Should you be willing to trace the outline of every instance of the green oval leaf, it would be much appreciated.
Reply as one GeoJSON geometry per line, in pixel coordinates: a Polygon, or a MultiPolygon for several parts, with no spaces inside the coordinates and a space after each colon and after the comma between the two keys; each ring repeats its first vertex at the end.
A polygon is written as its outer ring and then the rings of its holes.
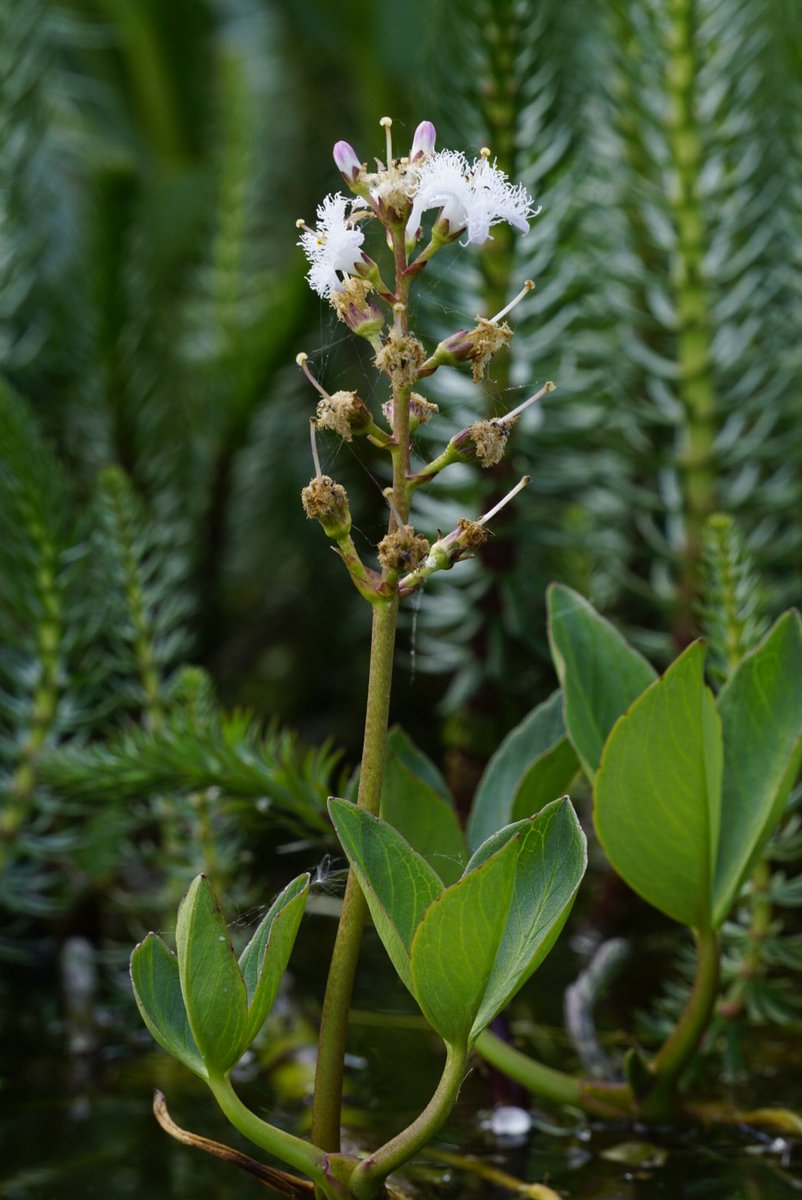
{"type": "Polygon", "coordinates": [[[703,683],[704,645],[699,641],[688,648],[656,683],[652,684],[616,724],[605,747],[594,790],[594,820],[599,839],[614,868],[631,887],[662,912],[685,925],[708,928],[712,918],[712,888],[718,842],[721,799],[722,751],[721,727],[713,696],[703,683]]]}
{"type": "Polygon", "coordinates": [[[130,967],[134,996],[144,1022],[156,1042],[201,1078],[208,1078],[208,1073],[191,1031],[181,990],[177,958],[155,933],[151,933],[133,950],[130,967]]]}
{"type": "Polygon", "coordinates": [[[569,914],[587,866],[586,840],[570,800],[566,797],[550,804],[536,815],[516,823],[491,838],[476,854],[469,865],[469,870],[496,848],[503,838],[516,837],[517,855],[509,913],[481,1006],[470,1034],[475,1038],[509,1002],[546,957],[554,944],[569,914]]]}
{"type": "Polygon", "coordinates": [[[575,751],[566,737],[562,708],[562,693],[558,690],[544,702],[536,707],[507,736],[490,760],[481,780],[474,799],[468,826],[468,841],[473,848],[478,847],[495,832],[512,822],[529,816],[564,793],[579,767],[575,751]]]}
{"type": "Polygon", "coordinates": [[[177,954],[181,988],[192,1034],[210,1073],[227,1073],[246,1049],[247,999],[245,984],[212,886],[203,874],[193,880],[179,908],[176,931],[177,954]]]}
{"type": "Polygon", "coordinates": [[[417,746],[400,726],[395,726],[388,733],[388,757],[397,758],[416,776],[425,782],[453,808],[453,800],[442,774],[429,757],[417,746]]]}
{"type": "Polygon", "coordinates": [[[461,876],[467,855],[464,837],[452,801],[440,789],[446,787],[435,767],[400,729],[391,732],[388,742],[388,754],[381,800],[381,817],[401,833],[410,845],[433,867],[444,883],[454,882],[461,876]]]}
{"type": "Polygon", "coordinates": [[[552,657],[563,690],[565,723],[569,736],[587,776],[591,781],[599,766],[605,742],[616,721],[636,698],[656,679],[656,673],[650,664],[628,644],[615,627],[597,613],[590,603],[565,585],[551,584],[548,590],[549,635],[552,657]]]}
{"type": "Polygon", "coordinates": [[[715,921],[720,924],[730,911],[744,879],[782,815],[802,759],[802,620],[795,610],[782,615],[760,644],[744,657],[720,693],[718,701],[724,736],[724,774],[721,830],[715,884],[715,921]]]}
{"type": "Polygon", "coordinates": [[[249,1045],[261,1028],[273,1006],[294,944],[309,894],[310,876],[306,873],[297,877],[282,891],[268,911],[240,956],[239,965],[246,988],[248,1007],[245,1044],[249,1045]]]}
{"type": "Polygon", "coordinates": [[[332,798],[329,802],[329,811],[340,841],[360,884],[378,933],[401,979],[414,995],[409,958],[413,937],[427,909],[443,893],[443,884],[436,872],[392,826],[348,801],[332,798]]]}
{"type": "Polygon", "coordinates": [[[514,835],[497,853],[443,892],[429,907],[414,936],[411,949],[412,990],[427,1020],[448,1044],[466,1046],[472,1037],[471,1030],[483,1000],[502,938],[511,900],[518,849],[514,835]]]}

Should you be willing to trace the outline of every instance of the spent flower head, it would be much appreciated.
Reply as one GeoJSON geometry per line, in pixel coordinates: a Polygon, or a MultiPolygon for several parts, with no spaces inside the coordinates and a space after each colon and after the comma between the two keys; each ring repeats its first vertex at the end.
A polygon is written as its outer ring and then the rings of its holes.
{"type": "Polygon", "coordinates": [[[490,236],[490,228],[505,221],[524,234],[529,230],[529,219],[537,215],[532,198],[522,184],[511,184],[506,174],[489,161],[488,152],[470,164],[462,152],[450,150],[442,150],[427,156],[420,165],[414,191],[412,208],[406,227],[407,241],[414,241],[424,212],[436,208],[441,210],[436,225],[441,227],[443,236],[450,240],[467,230],[467,241],[482,245],[490,236]]]}

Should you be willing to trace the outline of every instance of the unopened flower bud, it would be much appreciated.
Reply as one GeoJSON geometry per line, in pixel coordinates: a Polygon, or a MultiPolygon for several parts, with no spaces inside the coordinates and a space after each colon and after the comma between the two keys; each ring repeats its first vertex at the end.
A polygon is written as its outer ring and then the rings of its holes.
{"type": "Polygon", "coordinates": [[[331,302],[339,318],[356,334],[370,341],[376,339],[385,323],[384,315],[370,294],[373,290],[373,284],[366,279],[351,277],[345,281],[340,289],[332,292],[331,302]]]}
{"type": "Polygon", "coordinates": [[[327,535],[336,541],[348,536],[351,528],[351,516],[345,487],[325,475],[317,475],[302,491],[302,503],[307,517],[318,521],[327,535]]]}
{"type": "Polygon", "coordinates": [[[341,140],[336,143],[333,148],[333,158],[338,169],[342,174],[347,182],[351,184],[356,181],[362,169],[362,164],[358,158],[354,149],[348,142],[341,140]]]}
{"type": "Polygon", "coordinates": [[[458,433],[449,444],[463,462],[477,462],[486,469],[497,464],[503,456],[507,441],[514,421],[484,420],[475,423],[458,433]]]}
{"type": "Polygon", "coordinates": [[[511,341],[514,332],[507,323],[498,324],[481,317],[473,330],[461,329],[441,342],[423,365],[421,374],[428,375],[441,365],[450,365],[455,366],[467,361],[471,362],[474,382],[480,382],[484,375],[487,364],[497,350],[511,341]]]}
{"type": "Polygon", "coordinates": [[[409,161],[413,162],[430,154],[434,151],[436,139],[436,129],[431,121],[423,121],[418,126],[415,132],[409,155],[409,161]]]}
{"type": "MultiPolygon", "coordinates": [[[[438,404],[426,400],[420,393],[412,392],[409,397],[409,408],[410,412],[409,427],[410,433],[414,432],[419,426],[428,422],[439,409],[438,404]]],[[[392,399],[383,404],[383,412],[387,421],[392,429],[394,422],[394,408],[392,399]]]]}
{"type": "Polygon", "coordinates": [[[411,526],[404,525],[387,534],[378,545],[378,556],[382,567],[389,571],[404,573],[414,570],[428,555],[430,547],[428,542],[424,537],[417,535],[411,526]]]}
{"type": "Polygon", "coordinates": [[[368,283],[379,293],[387,296],[391,295],[390,290],[382,278],[378,265],[375,261],[363,252],[353,267],[353,274],[362,280],[368,283]]]}
{"type": "Polygon", "coordinates": [[[351,442],[354,435],[360,436],[368,433],[373,424],[371,414],[364,402],[354,392],[338,391],[331,395],[322,396],[317,406],[316,421],[318,428],[328,429],[336,433],[347,442],[351,442]]]}

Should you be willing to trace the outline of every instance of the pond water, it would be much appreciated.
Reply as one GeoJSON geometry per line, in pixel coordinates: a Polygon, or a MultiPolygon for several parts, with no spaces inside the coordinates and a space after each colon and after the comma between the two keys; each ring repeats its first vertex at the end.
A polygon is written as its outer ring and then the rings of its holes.
{"type": "MultiPolygon", "coordinates": [[[[0,1096],[0,1194],[7,1200],[110,1200],[237,1200],[269,1194],[260,1183],[229,1166],[176,1143],[158,1128],[150,1110],[154,1086],[166,1093],[173,1118],[184,1127],[247,1151],[252,1149],[231,1130],[200,1082],[156,1048],[140,1027],[123,985],[96,1009],[95,1048],[89,1053],[68,1053],[69,1031],[50,969],[6,969],[0,993],[2,1077],[0,1096]]],[[[432,1156],[419,1159],[403,1189],[420,1198],[501,1198],[515,1193],[452,1162],[453,1155],[473,1155],[484,1172],[501,1171],[521,1181],[547,1182],[562,1196],[579,1200],[691,1200],[782,1200],[802,1194],[802,1144],[751,1130],[651,1130],[595,1125],[540,1108],[528,1117],[516,1090],[478,1065],[465,1083],[453,1118],[437,1142],[432,1156]],[[501,1103],[508,1109],[493,1125],[493,1105],[501,1103]]],[[[404,1126],[428,1098],[436,1083],[441,1061],[439,1046],[388,974],[378,946],[367,941],[352,1026],[347,1121],[356,1143],[367,1147],[404,1126]]],[[[289,1128],[304,1129],[312,1067],[309,1018],[287,999],[260,1052],[261,1061],[245,1060],[237,1087],[253,1108],[289,1128]]],[[[743,1106],[778,1103],[802,1109],[798,1039],[772,1039],[761,1050],[761,1074],[729,1098],[743,1106]]],[[[309,958],[325,952],[328,935],[325,931],[309,958]]]]}

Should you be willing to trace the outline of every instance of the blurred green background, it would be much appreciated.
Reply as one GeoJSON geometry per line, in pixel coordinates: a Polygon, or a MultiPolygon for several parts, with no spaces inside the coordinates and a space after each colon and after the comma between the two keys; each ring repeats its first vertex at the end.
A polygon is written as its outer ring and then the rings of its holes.
{"type": "MultiPolygon", "coordinates": [[[[53,1134],[53,1059],[71,1045],[55,1155],[72,1155],[101,997],[128,1031],[138,1028],[124,970],[131,943],[149,928],[168,928],[186,880],[203,867],[219,881],[233,913],[263,902],[279,882],[333,850],[323,807],[327,794],[347,791],[360,746],[369,617],[318,526],[305,520],[298,498],[312,471],[307,429],[315,398],[293,361],[302,349],[329,390],[352,386],[377,409],[384,396],[366,350],[308,288],[294,222],[343,185],[330,157],[334,141],[347,138],[367,162],[384,151],[378,118],[390,113],[400,154],[422,118],[437,123],[439,143],[475,154],[484,144],[544,208],[525,239],[500,226],[483,249],[454,245],[438,257],[419,287],[413,325],[427,344],[501,308],[528,277],[538,286],[512,317],[517,337],[478,389],[459,370],[441,369],[424,391],[442,410],[414,447],[423,459],[478,416],[502,415],[549,378],[558,388],[519,423],[504,463],[488,472],[456,471],[418,501],[417,527],[429,536],[487,508],[525,471],[533,481],[498,523],[480,558],[435,579],[402,623],[392,715],[437,762],[463,804],[499,738],[555,687],[544,627],[544,586],[555,577],[581,590],[660,666],[698,631],[702,528],[711,511],[734,516],[755,568],[737,580],[741,605],[772,616],[799,599],[802,557],[802,8],[797,0],[373,0],[0,0],[0,946],[5,1051],[26,1054],[25,1083],[38,1092],[36,1124],[8,1090],[16,1196],[55,1194],[62,1166],[27,1169],[53,1134]],[[75,961],[90,946],[89,984],[75,961]],[[69,1008],[85,984],[88,1009],[69,1008]]],[[[166,1179],[163,1160],[142,1158],[148,1084],[134,1078],[116,1132],[75,1168],[84,1195],[138,1194],[166,1179]],[[113,1186],[95,1164],[112,1162],[113,1186]]],[[[367,447],[320,435],[322,467],[348,487],[359,549],[369,560],[385,527],[381,460],[367,447]]],[[[299,973],[314,994],[329,935],[312,923],[299,973]]],[[[596,917],[639,919],[628,901],[603,895],[596,917]]],[[[170,1157],[174,1194],[190,1195],[185,1151],[170,1157]]],[[[551,1165],[533,1170],[569,1170],[561,1143],[551,1165]]],[[[708,1186],[695,1165],[688,1188],[708,1186]]]]}

